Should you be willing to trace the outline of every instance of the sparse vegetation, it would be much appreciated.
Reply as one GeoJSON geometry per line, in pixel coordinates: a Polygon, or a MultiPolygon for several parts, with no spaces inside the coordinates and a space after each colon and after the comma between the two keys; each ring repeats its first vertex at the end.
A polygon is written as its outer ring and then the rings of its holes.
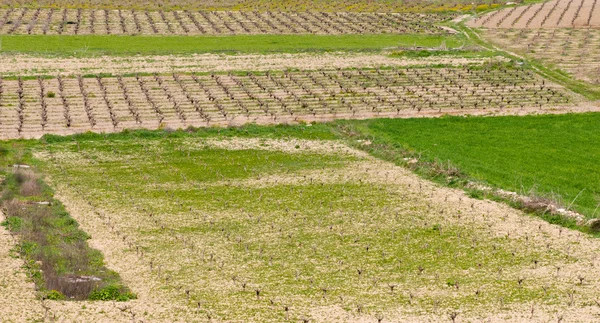
{"type": "MultiPolygon", "coordinates": [[[[558,263],[566,260],[556,252],[519,248],[519,239],[498,238],[468,220],[473,201],[463,200],[464,210],[458,213],[405,194],[406,186],[398,186],[400,173],[367,157],[348,152],[333,142],[306,141],[291,139],[312,127],[283,127],[289,130],[286,140],[252,138],[268,128],[229,130],[224,132],[250,133],[250,138],[233,137],[226,139],[215,137],[217,130],[199,130],[193,133],[173,132],[80,136],[65,140],[57,137],[47,137],[45,148],[36,148],[36,156],[46,161],[45,168],[62,191],[78,191],[86,204],[105,217],[111,214],[110,223],[131,245],[130,251],[143,250],[146,268],[161,285],[179,295],[190,310],[227,320],[259,318],[264,321],[276,321],[288,316],[292,320],[311,320],[310,305],[349,307],[354,313],[384,320],[399,303],[408,308],[430,308],[434,296],[416,291],[427,282],[434,283],[438,312],[454,313],[460,307],[460,317],[469,316],[475,307],[493,309],[500,296],[506,309],[533,300],[546,304],[557,296],[569,303],[569,294],[560,287],[542,289],[535,275],[519,275],[523,267],[536,263],[558,263]],[[462,296],[446,294],[449,280],[462,296]],[[459,274],[467,267],[474,271],[470,278],[459,274]],[[126,225],[135,217],[137,226],[126,225]],[[125,163],[134,163],[136,168],[124,167],[125,163]],[[142,180],[148,184],[142,187],[136,184],[142,180]],[[181,256],[193,260],[184,263],[181,256]]],[[[417,184],[410,189],[428,195],[431,189],[417,184]]]]}
{"type": "Polygon", "coordinates": [[[73,299],[78,300],[86,299],[113,300],[123,301],[135,298],[134,294],[121,284],[118,274],[105,268],[101,254],[87,245],[86,240],[90,238],[86,233],[79,229],[77,223],[66,211],[61,203],[53,198],[52,192],[29,166],[15,164],[14,169],[6,175],[2,184],[2,206],[6,219],[2,224],[17,238],[18,244],[13,250],[24,259],[24,267],[29,277],[36,285],[39,295],[42,299],[57,300],[73,299]]]}

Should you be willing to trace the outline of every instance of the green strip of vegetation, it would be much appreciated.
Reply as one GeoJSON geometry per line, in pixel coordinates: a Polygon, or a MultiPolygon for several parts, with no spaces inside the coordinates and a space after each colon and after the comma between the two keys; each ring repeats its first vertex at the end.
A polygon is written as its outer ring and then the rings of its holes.
{"type": "Polygon", "coordinates": [[[20,165],[5,173],[2,185],[2,195],[0,199],[6,218],[2,225],[19,238],[19,242],[14,251],[23,258],[28,275],[36,285],[41,299],[66,300],[107,300],[126,301],[137,297],[122,283],[118,273],[105,267],[102,253],[89,247],[86,241],[91,237],[79,228],[78,224],[68,213],[60,202],[53,197],[53,192],[29,166],[22,166],[23,161],[31,158],[21,159],[24,155],[11,147],[1,149],[1,159],[6,163],[20,165]]]}
{"type": "Polygon", "coordinates": [[[19,53],[81,57],[103,55],[158,55],[212,53],[226,53],[230,54],[249,53],[279,53],[353,51],[378,51],[389,48],[413,46],[426,47],[437,47],[444,44],[449,48],[455,48],[465,44],[465,38],[461,35],[446,36],[436,35],[412,35],[381,34],[377,35],[249,35],[223,36],[169,36],[165,37],[151,36],[114,36],[98,35],[76,36],[22,35],[0,36],[1,45],[0,52],[7,53],[19,53]]]}
{"type": "MultiPolygon", "coordinates": [[[[90,132],[68,136],[61,136],[48,134],[43,136],[40,141],[44,143],[50,144],[62,142],[85,141],[115,141],[120,140],[143,139],[178,138],[188,137],[203,138],[210,137],[231,138],[235,137],[242,138],[254,138],[256,137],[274,139],[285,139],[330,140],[339,139],[339,137],[329,125],[317,123],[317,124],[283,125],[265,126],[250,124],[240,127],[216,128],[198,128],[190,127],[184,130],[147,130],[143,129],[135,130],[127,130],[117,133],[104,133],[102,134],[90,132]]],[[[40,142],[35,140],[26,141],[30,147],[37,146],[40,142]]]]}
{"type": "Polygon", "coordinates": [[[600,209],[600,169],[596,166],[600,156],[600,150],[590,149],[600,143],[600,133],[596,130],[600,122],[600,113],[552,115],[517,117],[448,117],[433,119],[376,119],[361,121],[337,121],[338,128],[345,135],[353,139],[367,138],[372,142],[370,146],[360,145],[375,155],[410,167],[426,177],[451,185],[462,187],[471,179],[496,187],[528,195],[547,198],[591,218],[598,217],[600,209]]]}

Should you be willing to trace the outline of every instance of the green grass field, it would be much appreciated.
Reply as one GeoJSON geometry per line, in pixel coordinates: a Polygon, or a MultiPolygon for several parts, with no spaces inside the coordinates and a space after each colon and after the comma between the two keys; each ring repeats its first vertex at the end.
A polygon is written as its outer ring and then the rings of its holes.
{"type": "Polygon", "coordinates": [[[598,206],[600,202],[600,170],[597,166],[600,159],[600,150],[593,148],[600,144],[600,133],[597,128],[600,123],[600,114],[575,114],[573,115],[556,115],[516,117],[449,117],[437,119],[422,119],[400,120],[384,119],[350,122],[353,127],[361,133],[373,137],[378,142],[386,143],[405,151],[426,161],[450,162],[472,178],[495,186],[527,195],[531,193],[540,196],[551,198],[591,218],[598,216],[598,206]]]}
{"type": "Polygon", "coordinates": [[[448,48],[456,48],[468,42],[461,36],[413,35],[402,35],[382,34],[380,35],[339,35],[335,36],[319,35],[266,35],[214,36],[169,36],[165,37],[149,36],[104,36],[100,35],[78,36],[63,36],[23,35],[1,36],[1,52],[84,57],[98,55],[156,55],[210,53],[279,53],[349,51],[380,51],[386,48],[415,46],[424,47],[439,47],[444,41],[448,48]]]}

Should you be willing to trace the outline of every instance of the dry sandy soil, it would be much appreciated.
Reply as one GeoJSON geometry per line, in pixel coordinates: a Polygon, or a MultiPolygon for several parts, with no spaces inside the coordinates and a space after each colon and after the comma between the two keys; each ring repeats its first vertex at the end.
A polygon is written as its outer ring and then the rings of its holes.
{"type": "Polygon", "coordinates": [[[519,54],[536,58],[572,74],[574,78],[600,85],[600,29],[516,29],[512,30],[504,29],[488,29],[482,31],[482,35],[488,40],[503,48],[519,54]]]}
{"type": "Polygon", "coordinates": [[[515,28],[519,29],[526,28],[600,28],[600,3],[596,0],[552,0],[524,6],[518,6],[491,12],[469,22],[470,27],[500,28],[515,28]]]}
{"type": "MultiPolygon", "coordinates": [[[[234,55],[204,54],[197,54],[181,56],[174,55],[164,56],[141,56],[123,57],[107,56],[88,58],[66,58],[56,57],[52,58],[19,54],[5,54],[1,56],[0,74],[4,76],[70,75],[107,73],[112,75],[139,73],[187,73],[191,71],[260,71],[294,69],[307,70],[314,70],[324,68],[353,68],[358,66],[364,68],[372,68],[384,66],[424,66],[438,64],[454,66],[460,66],[468,64],[483,64],[491,61],[487,58],[478,59],[474,58],[442,57],[410,59],[389,57],[385,54],[341,53],[297,54],[234,55]]],[[[506,59],[498,57],[491,60],[500,62],[506,59]]]]}
{"type": "MultiPolygon", "coordinates": [[[[471,199],[461,191],[443,188],[421,179],[407,170],[382,161],[375,160],[361,153],[333,143],[329,151],[338,154],[349,154],[362,158],[356,165],[330,172],[309,174],[299,177],[287,175],[230,183],[252,188],[257,185],[267,187],[281,181],[291,183],[306,181],[308,176],[310,181],[356,183],[360,180],[384,186],[402,193],[403,198],[398,202],[408,210],[417,210],[423,206],[430,210],[417,216],[416,222],[439,223],[444,227],[453,226],[463,227],[477,234],[481,241],[498,238],[505,244],[529,250],[547,251],[557,256],[551,263],[525,264],[505,274],[515,278],[526,277],[526,286],[546,286],[572,292],[558,295],[554,301],[516,303],[494,306],[487,305],[459,312],[455,322],[592,322],[600,319],[600,306],[597,302],[597,291],[600,286],[600,277],[594,273],[600,264],[600,240],[590,238],[577,232],[561,228],[498,203],[471,199]],[[579,284],[579,276],[585,277],[583,284],[579,284]]],[[[46,302],[49,317],[55,317],[60,322],[206,322],[206,316],[197,314],[196,306],[187,303],[183,289],[187,287],[172,288],[180,283],[175,281],[168,284],[148,266],[150,256],[141,256],[130,248],[141,238],[126,219],[136,215],[142,210],[95,207],[90,195],[64,182],[54,181],[58,199],[64,202],[71,214],[92,237],[91,245],[104,253],[108,266],[119,272],[128,286],[138,294],[140,299],[126,303],[96,302],[46,302]],[[173,285],[165,290],[164,284],[173,285]]],[[[8,250],[13,243],[9,235],[1,234],[3,277],[17,275],[18,279],[5,280],[0,293],[0,299],[15,299],[14,291],[21,293],[18,301],[3,309],[3,321],[26,322],[22,313],[30,313],[31,317],[43,318],[40,302],[29,297],[29,301],[22,300],[32,286],[26,283],[15,264],[17,260],[7,257],[8,250]]],[[[281,149],[287,151],[322,151],[325,144],[306,141],[265,141],[236,139],[222,142],[206,142],[201,145],[215,145],[232,149],[281,149]]],[[[309,311],[312,322],[376,322],[374,313],[360,314],[354,310],[337,306],[316,306],[309,311]]],[[[450,311],[440,310],[433,312],[416,310],[407,305],[401,305],[384,313],[384,322],[450,322],[450,311]]],[[[413,296],[419,298],[433,292],[442,297],[456,296],[476,291],[463,287],[462,292],[453,292],[452,288],[433,291],[424,288],[413,296]]],[[[84,162],[70,159],[68,154],[54,157],[64,165],[84,162]]],[[[173,266],[186,263],[185,253],[173,255],[173,266]]],[[[486,286],[483,292],[493,290],[494,286],[486,286]]],[[[261,321],[256,317],[244,321],[261,321]]],[[[46,154],[40,154],[39,158],[48,158],[46,154]]],[[[219,322],[218,317],[213,317],[212,322],[219,322]]]]}

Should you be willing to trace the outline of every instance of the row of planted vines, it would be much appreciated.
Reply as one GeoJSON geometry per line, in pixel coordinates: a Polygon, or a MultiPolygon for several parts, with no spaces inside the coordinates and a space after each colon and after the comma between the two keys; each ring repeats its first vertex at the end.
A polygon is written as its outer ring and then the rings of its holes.
{"type": "Polygon", "coordinates": [[[254,72],[201,75],[194,74],[148,75],[105,77],[98,75],[94,77],[67,77],[0,80],[0,128],[6,137],[34,136],[46,133],[78,132],[87,130],[108,131],[129,128],[154,128],[166,125],[173,127],[202,126],[242,120],[249,122],[259,120],[281,121],[324,116],[337,117],[387,116],[465,111],[472,109],[507,109],[540,108],[568,103],[571,99],[562,88],[540,79],[530,71],[505,65],[487,65],[461,68],[382,68],[378,69],[254,72]]]}
{"type": "Polygon", "coordinates": [[[448,19],[444,16],[432,14],[359,13],[293,12],[222,11],[153,11],[77,9],[30,9],[26,8],[12,9],[0,10],[0,34],[47,34],[72,35],[95,34],[111,35],[120,34],[134,35],[138,34],[183,35],[260,34],[359,34],[398,33],[443,33],[443,30],[434,25],[448,19]]]}
{"type": "MultiPolygon", "coordinates": [[[[446,1],[442,3],[434,0],[422,1],[416,0],[394,1],[379,0],[366,2],[361,0],[286,0],[278,1],[256,0],[217,0],[204,3],[190,0],[169,1],[165,0],[140,3],[130,0],[120,0],[116,1],[102,0],[97,1],[83,0],[68,1],[64,0],[39,0],[33,5],[54,8],[82,8],[105,9],[130,9],[163,10],[197,9],[208,10],[231,10],[250,11],[254,10],[265,11],[310,11],[316,8],[323,11],[332,12],[438,12],[449,13],[471,11],[481,11],[499,7],[502,2],[495,0],[485,0],[476,2],[465,0],[446,1]]],[[[30,2],[19,0],[4,0],[1,5],[7,8],[32,6],[30,2]]]]}
{"type": "Polygon", "coordinates": [[[522,29],[511,30],[491,29],[485,31],[484,35],[495,42],[512,50],[553,64],[570,73],[576,78],[600,85],[600,31],[596,29],[557,29],[547,30],[543,29],[535,30],[522,29]]]}
{"type": "Polygon", "coordinates": [[[468,23],[474,27],[497,28],[569,28],[596,27],[600,26],[600,5],[597,0],[555,0],[523,6],[516,6],[495,11],[478,17],[468,23]]]}

